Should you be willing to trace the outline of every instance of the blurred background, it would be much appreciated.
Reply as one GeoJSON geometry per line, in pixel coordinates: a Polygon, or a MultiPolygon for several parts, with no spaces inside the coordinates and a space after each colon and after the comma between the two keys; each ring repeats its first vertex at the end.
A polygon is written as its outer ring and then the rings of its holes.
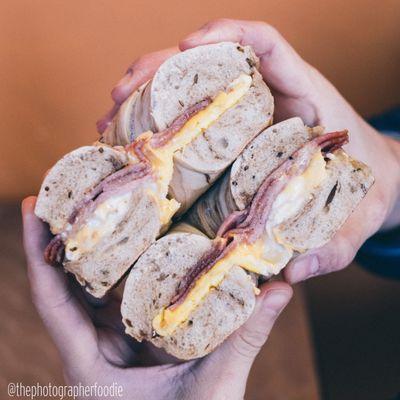
{"type": "MultiPolygon", "coordinates": [[[[275,26],[306,60],[325,74],[362,115],[369,117],[400,103],[400,0],[239,0],[163,1],[121,0],[1,0],[0,5],[0,180],[1,260],[2,278],[0,282],[0,399],[7,382],[42,383],[62,383],[61,366],[56,352],[30,302],[20,241],[19,201],[25,196],[37,192],[44,172],[65,152],[96,140],[95,122],[111,105],[110,90],[134,59],[144,53],[173,45],[181,38],[211,19],[221,17],[264,20],[275,26]]],[[[252,371],[247,397],[254,399],[390,399],[400,391],[400,284],[370,274],[353,264],[349,269],[331,276],[316,279],[296,288],[295,299],[279,322],[252,371]]]]}

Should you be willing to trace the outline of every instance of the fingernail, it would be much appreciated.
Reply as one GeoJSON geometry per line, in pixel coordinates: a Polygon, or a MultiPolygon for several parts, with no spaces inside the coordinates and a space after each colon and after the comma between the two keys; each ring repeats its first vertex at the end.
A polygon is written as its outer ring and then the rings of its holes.
{"type": "Polygon", "coordinates": [[[119,105],[115,104],[107,114],[102,118],[96,122],[96,126],[98,133],[102,134],[105,131],[112,121],[114,117],[117,113],[119,109],[119,105]]]}
{"type": "Polygon", "coordinates": [[[295,283],[306,280],[311,277],[316,275],[319,269],[319,262],[317,256],[313,255],[308,255],[310,256],[305,256],[301,257],[297,260],[290,266],[290,270],[287,274],[291,283],[295,283]]]}
{"type": "Polygon", "coordinates": [[[105,118],[102,119],[96,122],[96,128],[98,133],[101,134],[106,130],[109,125],[111,121],[105,118]]]}
{"type": "Polygon", "coordinates": [[[32,211],[33,212],[36,200],[36,197],[34,196],[29,196],[25,198],[24,198],[21,203],[21,209],[23,213],[28,213],[26,212],[32,211]]]}
{"type": "Polygon", "coordinates": [[[285,307],[288,302],[290,298],[288,291],[282,290],[272,290],[268,292],[267,292],[263,302],[265,307],[278,313],[285,307]]]}
{"type": "Polygon", "coordinates": [[[127,72],[114,87],[111,92],[111,96],[115,103],[118,104],[122,104],[127,98],[130,94],[130,86],[132,79],[133,74],[133,70],[130,68],[127,72]]]}

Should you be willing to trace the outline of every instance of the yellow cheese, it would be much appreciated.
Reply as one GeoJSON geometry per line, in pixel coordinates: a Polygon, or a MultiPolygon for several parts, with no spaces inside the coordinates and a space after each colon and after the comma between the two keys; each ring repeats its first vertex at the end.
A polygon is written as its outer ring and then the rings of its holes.
{"type": "Polygon", "coordinates": [[[158,205],[160,222],[162,226],[162,229],[167,228],[169,225],[173,216],[180,207],[180,203],[175,200],[176,199],[161,198],[158,194],[157,190],[151,189],[147,190],[148,195],[153,197],[157,204],[158,205]]]}
{"type": "Polygon", "coordinates": [[[173,308],[167,308],[162,310],[153,320],[153,328],[159,335],[164,336],[171,335],[180,324],[188,319],[193,310],[197,307],[212,288],[218,287],[232,266],[239,265],[245,268],[256,272],[257,268],[252,262],[257,261],[256,256],[252,253],[258,253],[262,252],[262,247],[254,246],[238,246],[223,259],[219,261],[206,273],[199,278],[194,286],[185,298],[182,303],[173,308]]]}
{"type": "Polygon", "coordinates": [[[274,229],[279,224],[297,214],[310,198],[312,190],[323,182],[326,176],[325,163],[321,152],[317,152],[313,157],[309,165],[302,175],[292,178],[286,187],[277,197],[272,207],[270,217],[266,226],[264,235],[253,244],[240,244],[235,248],[223,259],[218,261],[208,272],[201,276],[182,302],[174,307],[163,309],[153,320],[153,327],[158,334],[162,336],[171,335],[178,326],[187,320],[193,311],[207,295],[211,289],[218,286],[232,267],[237,265],[251,272],[266,275],[279,273],[293,255],[293,249],[289,243],[277,241],[275,235],[279,231],[274,229]]]}
{"type": "Polygon", "coordinates": [[[231,108],[246,94],[250,87],[253,79],[249,75],[243,74],[231,83],[227,91],[219,93],[209,105],[187,121],[184,125],[173,137],[167,144],[159,148],[150,147],[149,132],[146,132],[137,139],[145,138],[147,142],[144,151],[146,155],[150,160],[157,180],[159,194],[161,198],[166,197],[173,172],[173,157],[175,152],[183,150],[185,146],[189,144],[211,126],[224,113],[231,108]]]}

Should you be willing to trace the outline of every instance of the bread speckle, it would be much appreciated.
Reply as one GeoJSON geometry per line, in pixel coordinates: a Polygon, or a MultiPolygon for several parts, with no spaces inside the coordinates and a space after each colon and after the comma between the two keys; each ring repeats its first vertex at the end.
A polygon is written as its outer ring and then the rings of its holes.
{"type": "Polygon", "coordinates": [[[131,321],[128,319],[124,319],[124,322],[127,326],[132,327],[133,326],[131,321]]]}

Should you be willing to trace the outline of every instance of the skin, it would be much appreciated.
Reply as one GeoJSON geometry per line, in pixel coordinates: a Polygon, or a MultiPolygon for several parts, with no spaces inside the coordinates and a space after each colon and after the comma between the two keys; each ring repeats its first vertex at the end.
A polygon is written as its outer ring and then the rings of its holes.
{"type": "Polygon", "coordinates": [[[253,314],[250,319],[215,351],[204,358],[182,363],[150,345],[144,343],[140,344],[124,334],[120,313],[121,298],[114,292],[108,299],[96,300],[83,292],[79,285],[59,268],[54,268],[44,262],[43,252],[50,239],[48,227],[34,215],[36,197],[29,197],[23,201],[22,206],[24,247],[26,254],[31,292],[33,301],[60,354],[63,363],[66,382],[71,385],[111,385],[115,382],[123,387],[123,399],[207,399],[212,398],[225,399],[241,399],[244,395],[248,374],[255,358],[268,336],[277,317],[292,297],[292,290],[288,284],[281,282],[268,283],[263,285],[253,314]]]}
{"type": "MultiPolygon", "coordinates": [[[[81,382],[88,385],[98,382],[103,385],[119,382],[123,387],[125,398],[190,398],[197,399],[216,398],[243,399],[248,374],[255,357],[266,340],[277,317],[293,295],[290,286],[283,282],[263,284],[253,316],[214,352],[202,359],[183,363],[168,359],[158,351],[136,343],[124,335],[119,313],[119,299],[116,295],[99,303],[85,296],[61,270],[52,268],[43,261],[43,250],[49,240],[48,228],[33,214],[35,198],[31,197],[23,202],[24,241],[33,300],[62,357],[67,382],[74,384],[81,382]]],[[[360,117],[328,81],[316,70],[304,61],[276,30],[265,23],[222,19],[210,22],[180,42],[179,47],[147,55],[133,63],[122,80],[112,90],[113,108],[97,125],[99,132],[104,131],[122,103],[135,90],[150,78],[165,59],[178,51],[204,44],[228,41],[251,45],[260,59],[260,71],[275,97],[276,108],[275,120],[279,121],[292,116],[300,116],[309,125],[323,124],[328,130],[349,129],[352,139],[347,151],[370,166],[376,179],[376,183],[361,204],[329,244],[298,258],[284,270],[286,280],[292,283],[343,268],[353,259],[358,249],[365,240],[380,228],[399,224],[400,151],[399,144],[380,135],[360,117]]]]}

